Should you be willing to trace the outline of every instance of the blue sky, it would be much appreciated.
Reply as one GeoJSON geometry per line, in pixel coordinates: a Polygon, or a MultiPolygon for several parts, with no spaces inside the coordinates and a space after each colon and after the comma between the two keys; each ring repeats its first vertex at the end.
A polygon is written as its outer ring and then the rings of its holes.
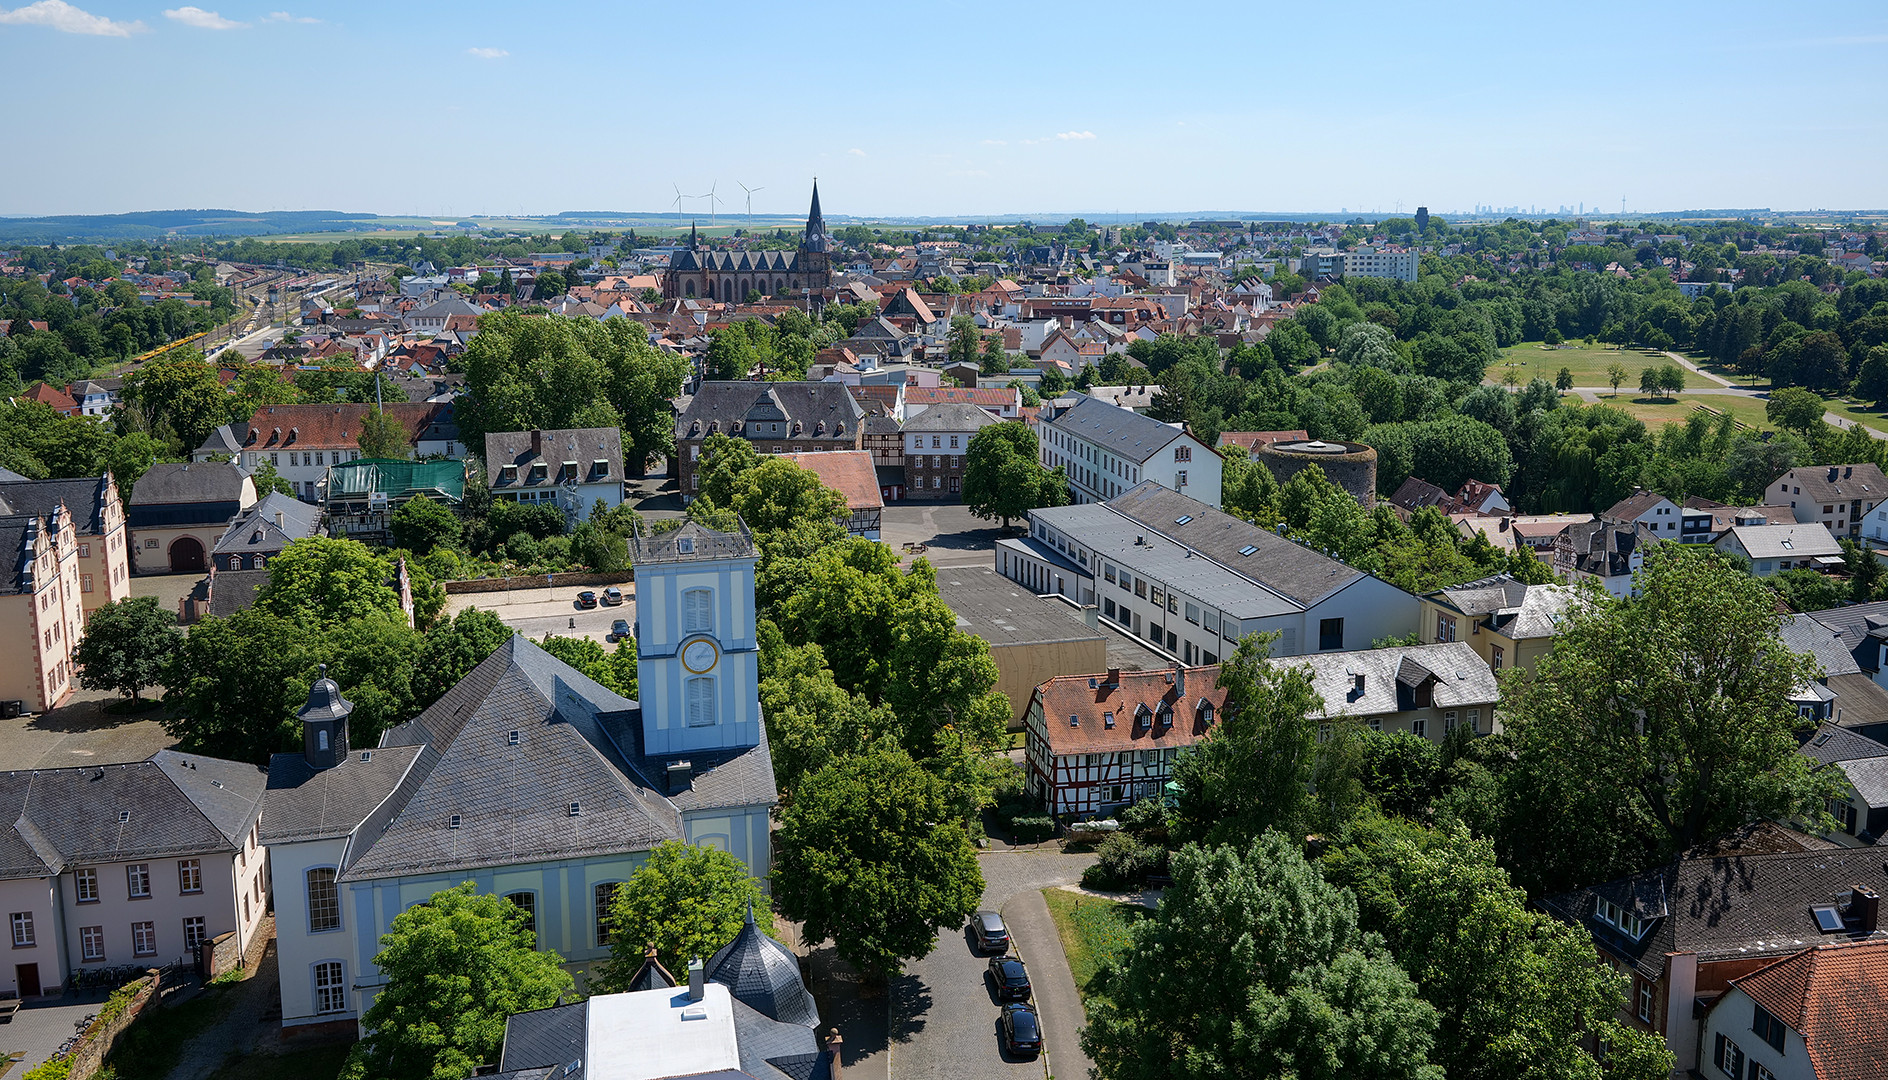
{"type": "Polygon", "coordinates": [[[676,193],[718,189],[732,210],[752,186],[756,212],[801,213],[814,174],[830,214],[884,215],[1216,210],[1355,211],[1578,204],[1648,210],[1714,207],[1877,208],[1888,206],[1888,115],[1876,96],[1888,49],[1888,6],[1877,0],[1788,5],[1737,2],[1529,3],[941,4],[563,4],[198,0],[200,7],[131,0],[0,0],[0,43],[10,163],[0,170],[0,214],[100,213],[163,208],[328,209],[442,216],[670,208],[676,193]]]}

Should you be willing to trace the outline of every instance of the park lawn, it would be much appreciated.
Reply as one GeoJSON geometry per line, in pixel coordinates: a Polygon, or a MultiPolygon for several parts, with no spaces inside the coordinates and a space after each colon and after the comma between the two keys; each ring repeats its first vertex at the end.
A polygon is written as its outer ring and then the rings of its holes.
{"type": "Polygon", "coordinates": [[[1058,888],[1046,888],[1042,893],[1053,918],[1073,977],[1084,999],[1090,997],[1089,984],[1102,967],[1119,959],[1128,945],[1130,925],[1149,914],[1147,909],[1137,904],[1119,902],[1058,888]]]}
{"type": "Polygon", "coordinates": [[[1846,398],[1833,398],[1826,401],[1825,406],[1826,411],[1846,419],[1883,432],[1888,432],[1888,410],[1877,409],[1867,402],[1846,398]]]}
{"type": "Polygon", "coordinates": [[[1486,368],[1485,379],[1494,382],[1503,382],[1507,373],[1512,370],[1519,384],[1524,385],[1537,376],[1552,383],[1563,366],[1571,371],[1575,386],[1586,387],[1608,386],[1606,371],[1614,362],[1623,365],[1630,375],[1623,387],[1636,387],[1640,374],[1645,368],[1662,366],[1672,362],[1661,354],[1634,349],[1619,350],[1607,345],[1587,346],[1583,343],[1569,346],[1551,347],[1536,343],[1523,343],[1504,350],[1501,358],[1486,368]]]}
{"type": "Polygon", "coordinates": [[[1775,427],[1767,419],[1764,400],[1726,395],[1689,395],[1682,392],[1673,400],[1645,397],[1623,387],[1616,398],[1603,393],[1599,397],[1598,404],[1619,408],[1650,426],[1686,422],[1701,405],[1718,412],[1727,412],[1749,428],[1758,430],[1775,427]]]}

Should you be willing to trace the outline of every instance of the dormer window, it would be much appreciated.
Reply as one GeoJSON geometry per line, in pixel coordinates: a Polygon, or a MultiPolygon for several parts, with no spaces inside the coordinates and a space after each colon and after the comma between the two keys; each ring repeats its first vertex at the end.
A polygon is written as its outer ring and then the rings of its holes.
{"type": "Polygon", "coordinates": [[[518,477],[518,467],[515,465],[506,465],[501,467],[500,480],[501,484],[509,485],[517,483],[518,477]]]}
{"type": "Polygon", "coordinates": [[[1596,916],[1602,921],[1618,929],[1636,941],[1645,933],[1645,924],[1637,915],[1612,901],[1602,898],[1596,898],[1596,916]]]}
{"type": "Polygon", "coordinates": [[[561,463],[559,483],[570,483],[575,481],[577,476],[577,461],[565,461],[561,463]]]}
{"type": "Polygon", "coordinates": [[[531,483],[543,483],[547,478],[547,464],[542,462],[532,464],[529,477],[531,483]]]}
{"type": "Polygon", "coordinates": [[[598,479],[607,479],[610,475],[610,467],[607,459],[593,459],[591,473],[593,478],[598,479]]]}

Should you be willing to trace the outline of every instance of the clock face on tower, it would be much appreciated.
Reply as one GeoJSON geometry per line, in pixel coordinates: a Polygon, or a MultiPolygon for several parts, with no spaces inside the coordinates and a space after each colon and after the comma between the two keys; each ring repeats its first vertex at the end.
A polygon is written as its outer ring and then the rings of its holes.
{"type": "Polygon", "coordinates": [[[684,666],[690,673],[701,674],[710,671],[716,666],[719,658],[719,650],[713,642],[707,639],[699,638],[688,643],[682,650],[681,657],[684,666]]]}

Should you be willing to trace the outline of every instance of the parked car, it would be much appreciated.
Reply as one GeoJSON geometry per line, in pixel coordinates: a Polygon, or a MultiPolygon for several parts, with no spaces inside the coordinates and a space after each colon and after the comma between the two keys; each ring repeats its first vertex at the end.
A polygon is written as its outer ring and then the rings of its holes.
{"type": "Polygon", "coordinates": [[[988,969],[999,1000],[1026,1000],[1031,997],[1031,986],[1025,965],[1020,958],[1013,956],[1000,956],[990,958],[988,969]]]}
{"type": "Polygon", "coordinates": [[[593,591],[586,590],[578,593],[577,598],[577,602],[579,607],[586,609],[594,608],[598,606],[598,599],[597,594],[593,591]]]}
{"type": "Polygon", "coordinates": [[[602,602],[607,606],[619,606],[625,601],[621,589],[613,586],[605,589],[602,594],[602,602]]]}
{"type": "Polygon", "coordinates": [[[622,619],[617,619],[613,623],[607,639],[613,642],[623,640],[632,636],[631,628],[627,621],[622,619]]]}
{"type": "Polygon", "coordinates": [[[1042,1035],[1037,1014],[1033,1007],[1026,1003],[1016,1002],[1003,1005],[1000,1027],[1003,1046],[1009,1053],[1019,1056],[1035,1056],[1042,1051],[1042,1035]]]}
{"type": "Polygon", "coordinates": [[[1008,951],[1010,944],[1010,937],[1006,927],[998,913],[991,911],[978,911],[973,915],[972,922],[979,950],[1001,954],[1008,951]]]}

